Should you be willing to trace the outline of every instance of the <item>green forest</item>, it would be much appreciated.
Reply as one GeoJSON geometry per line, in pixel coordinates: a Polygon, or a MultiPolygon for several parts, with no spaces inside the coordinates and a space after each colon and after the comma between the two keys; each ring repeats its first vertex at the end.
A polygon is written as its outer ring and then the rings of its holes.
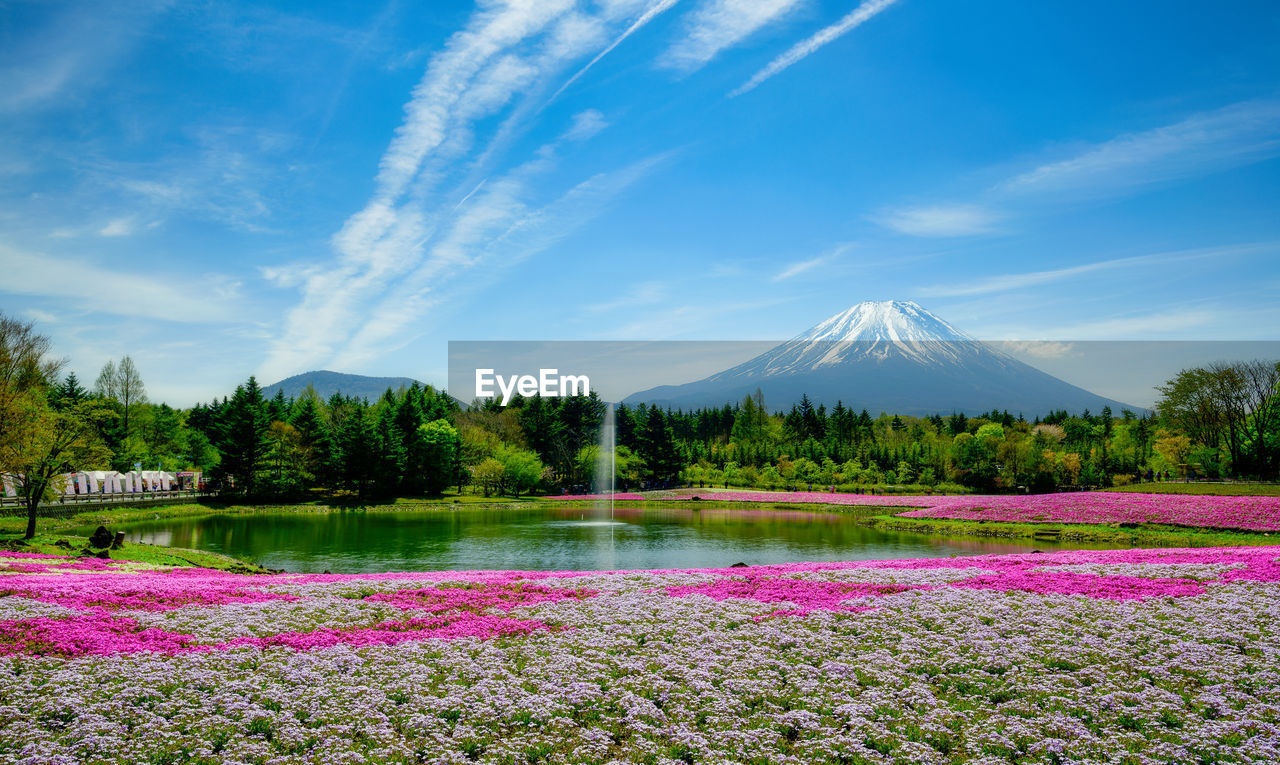
{"type": "MultiPolygon", "coordinates": [[[[144,380],[130,357],[108,363],[90,385],[67,373],[33,324],[0,317],[0,472],[22,477],[23,493],[37,500],[55,495],[62,472],[98,469],[128,470],[140,462],[146,469],[201,470],[218,491],[247,497],[292,500],[318,495],[366,500],[473,492],[484,496],[590,492],[607,405],[596,396],[516,398],[505,408],[490,400],[463,407],[444,391],[418,385],[386,392],[376,400],[317,395],[309,389],[297,397],[265,396],[253,377],[220,399],[182,410],[148,400],[144,380]]],[[[618,489],[690,486],[906,491],[1050,491],[1066,487],[1103,487],[1161,478],[1276,478],[1280,449],[1280,363],[1249,360],[1184,370],[1162,386],[1154,412],[1056,412],[1029,420],[1010,411],[913,417],[858,409],[856,401],[814,406],[807,397],[780,410],[758,394],[715,408],[679,411],[641,405],[616,407],[618,489]]]]}

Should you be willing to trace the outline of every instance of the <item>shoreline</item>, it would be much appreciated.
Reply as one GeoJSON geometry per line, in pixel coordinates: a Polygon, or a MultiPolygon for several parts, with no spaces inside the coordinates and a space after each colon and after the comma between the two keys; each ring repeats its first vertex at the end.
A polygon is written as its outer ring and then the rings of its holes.
{"type": "MultiPolygon", "coordinates": [[[[1163,524],[1085,523],[966,520],[939,518],[911,518],[898,515],[916,509],[909,506],[850,505],[662,498],[651,500],[625,500],[618,509],[646,511],[755,511],[843,515],[855,524],[881,531],[932,536],[1019,540],[1029,542],[1103,544],[1134,548],[1254,547],[1280,545],[1280,534],[1258,531],[1163,524]]],[[[42,518],[40,532],[30,545],[21,540],[22,519],[15,516],[0,516],[0,549],[67,555],[92,555],[83,529],[102,525],[114,530],[118,525],[175,518],[196,518],[223,515],[321,514],[357,512],[450,513],[473,511],[514,511],[544,509],[587,509],[596,505],[594,500],[557,500],[553,498],[533,498],[517,500],[456,502],[445,499],[351,507],[316,504],[274,505],[242,505],[209,503],[128,508],[95,508],[72,516],[42,518]]],[[[253,563],[218,553],[186,548],[130,543],[125,548],[108,553],[116,560],[162,565],[191,566],[249,573],[269,571],[253,563]]]]}

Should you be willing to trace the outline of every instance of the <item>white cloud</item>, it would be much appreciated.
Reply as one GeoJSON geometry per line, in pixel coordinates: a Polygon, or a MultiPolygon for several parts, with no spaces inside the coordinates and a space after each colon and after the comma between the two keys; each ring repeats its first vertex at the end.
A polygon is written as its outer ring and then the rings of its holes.
{"type": "Polygon", "coordinates": [[[318,267],[311,263],[292,263],[270,266],[260,266],[258,270],[260,274],[264,279],[278,287],[289,288],[300,286],[311,276],[318,272],[318,267]]]}
{"type": "Polygon", "coordinates": [[[646,25],[657,16],[674,6],[677,0],[659,0],[646,9],[643,14],[605,48],[567,80],[548,100],[554,100],[596,64],[630,36],[646,25]]]}
{"type": "Polygon", "coordinates": [[[1068,158],[1044,164],[1001,183],[1000,190],[1010,192],[1084,190],[1101,191],[1119,189],[1215,171],[1280,155],[1280,102],[1261,100],[1234,104],[1217,110],[1196,114],[1176,123],[1151,130],[1123,135],[1081,151],[1068,158]]]}
{"type": "Polygon", "coordinates": [[[84,91],[95,85],[148,29],[157,12],[163,9],[164,2],[136,2],[138,3],[82,4],[49,13],[47,22],[39,24],[38,28],[9,38],[0,53],[0,79],[5,85],[0,91],[0,112],[17,113],[33,109],[62,106],[75,101],[76,91],[84,91]]]}
{"type": "Polygon", "coordinates": [[[1129,133],[1077,151],[1073,156],[1045,163],[1012,176],[978,194],[976,203],[952,203],[887,210],[872,218],[884,226],[913,236],[956,236],[992,233],[996,222],[1020,205],[1132,193],[1147,185],[1207,174],[1280,156],[1280,100],[1254,100],[1192,115],[1169,125],[1142,132],[1129,133]],[[997,206],[1003,211],[998,217],[992,208],[997,206]]]}
{"type": "MultiPolygon", "coordinates": [[[[653,340],[686,337],[692,334],[705,340],[707,327],[713,325],[715,320],[732,315],[758,315],[760,311],[796,301],[798,296],[780,296],[776,297],[719,303],[698,302],[675,307],[664,306],[647,314],[633,314],[623,317],[626,322],[600,335],[614,339],[634,339],[653,340]]],[[[739,340],[719,346],[731,353],[744,348],[752,348],[753,342],[739,340]]],[[[761,343],[756,351],[747,353],[739,361],[744,361],[776,344],[776,339],[761,343]]]]}
{"type": "MultiPolygon", "coordinates": [[[[668,154],[645,158],[619,170],[590,177],[547,204],[536,208],[523,198],[532,191],[522,167],[489,185],[437,240],[419,268],[398,283],[369,312],[362,327],[335,358],[335,365],[346,367],[357,365],[404,345],[409,340],[402,335],[408,327],[445,299],[439,287],[462,268],[490,275],[547,249],[597,214],[603,206],[666,159],[668,154]]],[[[478,287],[484,276],[478,276],[468,285],[452,284],[449,292],[452,299],[465,289],[478,287]]]]}
{"type": "Polygon", "coordinates": [[[0,290],[12,294],[38,296],[60,302],[73,309],[174,322],[229,322],[245,320],[245,307],[240,304],[237,284],[227,281],[219,282],[216,290],[201,289],[199,299],[193,299],[190,288],[185,287],[191,277],[176,274],[152,272],[134,272],[102,267],[89,261],[23,252],[0,244],[0,259],[4,264],[4,279],[0,283],[0,290]]]}
{"type": "Polygon", "coordinates": [[[1189,329],[1206,328],[1221,320],[1221,312],[1203,309],[1199,310],[1180,310],[1141,315],[1120,316],[1058,328],[1056,332],[1059,336],[1082,340],[1098,339],[1111,341],[1129,339],[1147,339],[1172,335],[1174,339],[1185,340],[1184,332],[1189,329]]]}
{"type": "MultiPolygon", "coordinates": [[[[297,282],[301,300],[287,312],[281,334],[275,339],[258,373],[272,379],[324,364],[349,363],[402,343],[445,294],[455,298],[495,271],[554,244],[658,162],[662,154],[576,182],[554,172],[557,147],[566,140],[586,138],[604,126],[604,117],[593,110],[580,113],[566,134],[520,158],[513,153],[526,150],[516,138],[539,114],[544,94],[569,64],[597,52],[613,36],[614,45],[672,5],[668,2],[648,3],[643,11],[635,0],[604,2],[582,10],[569,0],[543,0],[505,5],[483,5],[430,59],[404,110],[404,119],[381,159],[372,194],[332,238],[335,259],[304,274],[272,270],[263,273],[278,284],[297,282]],[[476,145],[481,130],[488,142],[476,145]]],[[[752,4],[739,1],[704,5],[694,36],[719,50],[789,7],[798,0],[752,4]],[[736,9],[744,18],[708,15],[708,9],[736,9]],[[720,33],[705,31],[718,19],[720,33]]]]}
{"type": "Polygon", "coordinates": [[[588,109],[574,115],[572,126],[562,135],[562,139],[576,141],[586,140],[594,136],[607,127],[609,123],[605,120],[602,113],[595,109],[588,109]]]}
{"type": "Polygon", "coordinates": [[[797,5],[800,0],[705,0],[701,7],[686,17],[685,35],[670,46],[659,59],[659,65],[685,72],[691,72],[703,66],[722,51],[737,44],[761,28],[780,18],[797,5]]]}
{"type": "Polygon", "coordinates": [[[494,89],[504,84],[513,87],[519,83],[509,76],[517,71],[510,63],[509,49],[538,34],[572,7],[570,0],[544,0],[510,6],[499,6],[478,13],[463,30],[453,35],[441,52],[435,55],[405,108],[405,119],[381,161],[375,204],[399,196],[417,173],[426,157],[445,142],[455,121],[455,111],[465,97],[471,100],[471,108],[489,106],[510,96],[494,89]],[[489,89],[472,90],[479,81],[485,81],[489,89]],[[505,71],[508,76],[498,76],[496,71],[505,71]],[[495,67],[494,59],[503,59],[495,67]]]}
{"type": "Polygon", "coordinates": [[[982,206],[970,204],[945,204],[930,206],[900,208],[887,210],[872,218],[880,224],[903,234],[925,237],[944,237],[967,236],[992,232],[1001,216],[982,206]]]}
{"type": "Polygon", "coordinates": [[[239,229],[257,232],[264,231],[272,212],[271,196],[287,171],[272,161],[291,147],[293,137],[273,131],[253,129],[234,124],[195,127],[193,145],[174,150],[154,160],[139,162],[123,161],[91,155],[80,158],[79,165],[90,185],[117,200],[124,196],[131,213],[111,222],[108,227],[98,231],[102,236],[124,235],[146,223],[147,228],[155,227],[175,213],[226,224],[239,229]]]}
{"type": "Polygon", "coordinates": [[[730,97],[735,97],[753,89],[772,77],[869,20],[898,0],[866,0],[837,22],[821,30],[810,37],[798,43],[760,70],[745,83],[730,93],[730,97]]]}
{"type": "Polygon", "coordinates": [[[626,308],[632,308],[661,302],[668,293],[670,288],[665,283],[651,281],[634,285],[622,295],[612,300],[583,306],[585,312],[593,314],[613,312],[626,308]]]}
{"type": "Polygon", "coordinates": [[[949,297],[970,296],[1017,290],[1045,284],[1056,284],[1073,277],[1099,272],[1126,268],[1155,266],[1187,261],[1251,255],[1263,253],[1273,253],[1280,249],[1280,243],[1266,242],[1258,243],[1176,251],[1121,258],[1084,264],[1079,266],[1033,272],[1024,272],[990,276],[967,282],[927,286],[917,290],[918,294],[929,297],[949,297]]]}
{"type": "Polygon", "coordinates": [[[134,221],[130,218],[118,218],[110,221],[98,231],[99,235],[105,237],[114,237],[127,236],[133,233],[134,229],[134,221]]]}
{"type": "Polygon", "coordinates": [[[774,276],[771,281],[776,282],[787,280],[805,273],[834,260],[851,248],[851,244],[845,244],[837,247],[832,251],[826,254],[793,263],[785,268],[774,276]]]}
{"type": "Polygon", "coordinates": [[[1071,354],[1075,349],[1075,344],[1057,341],[1025,341],[1010,340],[1006,341],[989,341],[988,344],[1003,352],[1013,355],[1029,356],[1034,358],[1047,359],[1063,358],[1071,354]]]}
{"type": "MultiPolygon", "coordinates": [[[[405,108],[405,117],[381,160],[374,193],[363,208],[351,216],[333,238],[336,261],[309,274],[301,285],[302,301],[287,314],[284,332],[276,341],[260,373],[273,379],[328,360],[348,343],[368,316],[370,301],[377,301],[392,283],[419,268],[423,245],[454,216],[466,215],[466,207],[431,211],[422,198],[431,180],[445,172],[443,167],[428,173],[425,164],[435,154],[442,163],[465,153],[471,145],[471,123],[498,111],[518,93],[529,90],[532,83],[564,64],[560,58],[574,55],[573,42],[586,46],[594,39],[587,26],[571,18],[558,36],[553,29],[572,9],[569,0],[546,1],[482,9],[433,56],[405,108]],[[538,36],[548,43],[541,55],[520,53],[538,36]],[[415,178],[423,181],[410,193],[415,178]]],[[[418,316],[420,304],[404,305],[405,316],[418,316]]]]}

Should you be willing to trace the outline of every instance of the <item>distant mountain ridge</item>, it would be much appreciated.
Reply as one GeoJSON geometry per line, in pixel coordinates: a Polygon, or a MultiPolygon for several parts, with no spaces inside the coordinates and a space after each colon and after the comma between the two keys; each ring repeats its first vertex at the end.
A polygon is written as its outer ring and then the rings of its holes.
{"type": "Polygon", "coordinates": [[[283,390],[286,397],[297,398],[310,384],[322,399],[327,399],[337,392],[350,397],[363,398],[373,401],[382,396],[389,387],[393,391],[411,386],[416,382],[425,388],[425,384],[412,378],[402,377],[375,377],[335,372],[327,370],[316,370],[302,373],[263,387],[263,395],[268,398],[273,397],[277,390],[283,390]]]}
{"type": "Polygon", "coordinates": [[[919,416],[963,412],[970,415],[1003,409],[1030,417],[1061,410],[1141,409],[1098,395],[1050,375],[974,339],[910,300],[859,303],[744,363],[697,381],[681,385],[655,387],[626,397],[625,403],[646,403],[679,408],[715,407],[740,400],[760,388],[770,409],[788,408],[805,394],[816,404],[835,405],[838,400],[855,409],[919,416]]]}

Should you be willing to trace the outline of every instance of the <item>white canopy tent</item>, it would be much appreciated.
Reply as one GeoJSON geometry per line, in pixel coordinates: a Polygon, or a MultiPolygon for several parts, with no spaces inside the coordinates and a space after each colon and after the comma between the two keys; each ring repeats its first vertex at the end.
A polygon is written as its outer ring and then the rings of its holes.
{"type": "Polygon", "coordinates": [[[144,476],[148,479],[153,490],[169,491],[176,482],[176,478],[175,474],[165,471],[144,471],[144,476]]]}
{"type": "Polygon", "coordinates": [[[91,493],[114,494],[121,493],[122,489],[120,479],[120,474],[114,471],[86,471],[91,480],[91,493]]]}
{"type": "Polygon", "coordinates": [[[78,473],[65,473],[60,476],[63,482],[62,487],[62,493],[64,496],[77,494],[77,484],[76,480],[78,473]]]}

